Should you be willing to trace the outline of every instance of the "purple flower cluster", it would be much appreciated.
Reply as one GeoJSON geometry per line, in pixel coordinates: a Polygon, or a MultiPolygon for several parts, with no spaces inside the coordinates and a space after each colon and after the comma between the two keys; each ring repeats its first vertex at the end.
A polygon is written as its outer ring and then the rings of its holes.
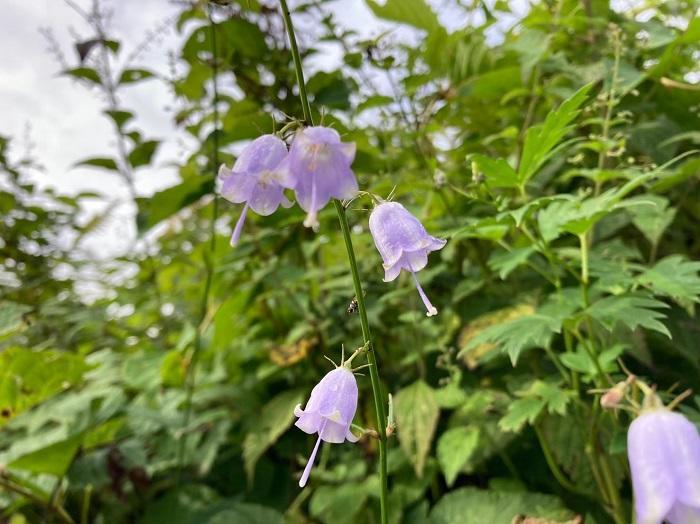
{"type": "Polygon", "coordinates": [[[344,199],[352,198],[358,191],[357,181],[350,167],[355,155],[355,145],[341,142],[339,134],[335,130],[324,127],[308,127],[296,134],[289,152],[284,141],[273,135],[262,135],[245,148],[231,169],[221,166],[219,176],[221,196],[233,203],[246,203],[231,238],[231,245],[236,246],[248,208],[263,216],[273,213],[281,204],[286,207],[290,204],[283,192],[285,188],[293,189],[300,206],[308,213],[304,223],[308,228],[318,226],[317,214],[331,198],[344,199]]]}
{"type": "MultiPolygon", "coordinates": [[[[355,144],[342,142],[338,132],[330,128],[318,126],[304,128],[296,134],[288,152],[285,142],[273,135],[262,135],[246,147],[231,169],[221,166],[219,173],[219,193],[232,203],[245,204],[231,236],[231,246],[237,244],[249,208],[260,215],[266,216],[277,210],[280,205],[287,207],[291,205],[283,193],[285,189],[292,189],[300,206],[307,214],[303,225],[314,228],[318,227],[318,212],[332,199],[351,199],[358,193],[358,184],[351,167],[356,151],[355,144]]],[[[369,229],[383,261],[386,282],[396,279],[402,269],[410,273],[429,316],[437,314],[437,309],[430,303],[415,274],[427,265],[428,254],[443,247],[447,241],[429,235],[421,222],[399,203],[382,201],[372,211],[369,221],[369,229]]]]}

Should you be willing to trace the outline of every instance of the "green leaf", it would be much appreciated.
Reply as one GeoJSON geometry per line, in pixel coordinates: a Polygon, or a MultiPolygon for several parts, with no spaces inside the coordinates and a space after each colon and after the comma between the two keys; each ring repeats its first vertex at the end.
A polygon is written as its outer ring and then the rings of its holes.
{"type": "Polygon", "coordinates": [[[488,186],[492,188],[516,188],[520,185],[518,175],[512,167],[502,158],[495,159],[479,154],[475,154],[471,156],[472,164],[472,170],[475,174],[480,172],[485,177],[485,181],[488,186]]]}
{"type": "Polygon", "coordinates": [[[121,85],[133,83],[155,77],[154,73],[148,70],[144,69],[127,69],[122,72],[118,82],[121,85]]]}
{"type": "Polygon", "coordinates": [[[400,445],[413,464],[417,476],[421,478],[427,456],[429,452],[439,416],[439,408],[432,389],[423,380],[418,380],[411,385],[399,391],[394,398],[395,415],[398,427],[398,434],[400,445]]]}
{"type": "Polygon", "coordinates": [[[656,310],[670,307],[668,305],[645,295],[632,293],[618,296],[610,296],[597,301],[590,306],[586,311],[589,315],[598,321],[611,332],[617,323],[621,323],[633,330],[638,327],[643,327],[664,334],[671,339],[671,334],[667,328],[660,320],[665,319],[666,315],[656,310]]]}
{"type": "Polygon", "coordinates": [[[320,106],[325,106],[329,108],[346,109],[350,108],[350,96],[355,88],[353,81],[345,78],[340,71],[335,71],[331,73],[321,71],[312,76],[307,83],[307,90],[313,97],[314,103],[320,106]]]}
{"type": "Polygon", "coordinates": [[[20,457],[6,465],[10,468],[15,468],[36,473],[44,473],[60,477],[65,474],[73,459],[81,442],[81,436],[79,435],[66,440],[61,441],[20,457]]]}
{"type": "Polygon", "coordinates": [[[61,74],[71,76],[78,79],[85,80],[97,85],[101,85],[101,80],[99,74],[95,69],[87,67],[80,67],[72,69],[64,70],[61,74]]]}
{"type": "Polygon", "coordinates": [[[278,395],[271,400],[263,407],[259,417],[256,421],[254,430],[246,434],[243,444],[243,451],[242,455],[247,476],[250,486],[253,483],[256,463],[269,447],[273,445],[277,440],[289,427],[294,420],[294,407],[304,401],[303,390],[289,390],[278,395]]]}
{"type": "Polygon", "coordinates": [[[653,205],[648,205],[631,207],[628,211],[632,218],[632,222],[654,247],[657,245],[666,229],[670,226],[674,219],[676,214],[675,208],[669,207],[669,202],[667,198],[653,194],[648,194],[640,197],[653,205]]]}
{"type": "Polygon", "coordinates": [[[373,0],[365,0],[368,6],[376,16],[392,21],[404,23],[420,29],[424,29],[430,33],[437,31],[445,31],[439,22],[438,18],[429,5],[425,0],[386,0],[383,6],[373,0]]]}
{"type": "Polygon", "coordinates": [[[499,428],[504,431],[519,432],[526,423],[533,424],[537,418],[544,409],[546,405],[546,400],[533,396],[515,400],[508,407],[507,413],[499,422],[499,428]]]}
{"type": "MultiPolygon", "coordinates": [[[[575,352],[568,352],[560,355],[561,362],[570,369],[584,375],[584,379],[590,381],[598,375],[598,370],[588,353],[581,347],[575,352]]],[[[616,344],[602,351],[596,356],[600,367],[605,373],[612,373],[618,370],[616,362],[617,358],[624,352],[625,346],[621,344],[616,344]]]]}
{"type": "Polygon", "coordinates": [[[694,302],[700,302],[700,278],[698,274],[700,270],[700,262],[687,260],[683,255],[672,255],[661,260],[638,277],[638,282],[649,289],[655,294],[667,296],[684,306],[694,302]]]}
{"type": "Polygon", "coordinates": [[[26,313],[31,311],[31,307],[13,302],[5,301],[0,301],[0,338],[7,336],[21,330],[24,326],[23,318],[26,313]]]}
{"type": "Polygon", "coordinates": [[[477,427],[459,427],[448,430],[440,436],[437,446],[437,458],[446,480],[448,487],[452,486],[459,473],[472,456],[478,446],[480,431],[477,427]]]}
{"type": "Polygon", "coordinates": [[[507,46],[517,52],[520,57],[520,61],[523,71],[523,76],[528,77],[533,67],[544,58],[547,52],[552,35],[538,30],[524,27],[518,39],[507,46]]]}
{"type": "Polygon", "coordinates": [[[116,163],[112,158],[94,157],[96,158],[91,158],[80,161],[74,165],[75,167],[82,166],[88,166],[99,167],[110,170],[115,171],[119,171],[116,163]]]}
{"type": "Polygon", "coordinates": [[[511,249],[510,251],[504,250],[498,251],[494,251],[489,259],[488,264],[494,271],[498,272],[499,276],[502,280],[506,279],[510,273],[520,266],[526,264],[529,258],[536,250],[532,245],[526,247],[511,249]]]}
{"type": "Polygon", "coordinates": [[[128,158],[131,165],[134,168],[149,164],[160,142],[155,140],[149,140],[139,144],[129,153],[128,158]]]}
{"type": "Polygon", "coordinates": [[[535,314],[534,315],[522,316],[506,322],[486,328],[473,338],[470,341],[460,353],[460,356],[484,344],[495,344],[503,352],[508,354],[513,365],[516,365],[519,355],[523,350],[535,347],[544,347],[548,345],[553,334],[561,332],[561,319],[547,315],[535,314]]]}
{"type": "Polygon", "coordinates": [[[190,178],[175,186],[156,193],[151,198],[141,198],[137,199],[139,210],[137,217],[138,230],[142,232],[147,230],[186,207],[197,201],[203,196],[210,193],[214,188],[213,176],[201,176],[190,178]]]}
{"type": "Polygon", "coordinates": [[[502,239],[510,229],[511,225],[506,221],[491,217],[487,217],[482,219],[467,219],[467,225],[453,233],[453,239],[478,238],[489,240],[497,241],[502,239]]]}
{"type": "Polygon", "coordinates": [[[579,109],[585,100],[592,83],[584,86],[561,104],[559,108],[549,113],[543,124],[530,127],[526,133],[518,175],[519,182],[522,187],[536,172],[556,151],[555,147],[571,129],[571,123],[579,113],[579,109]]]}
{"type": "Polygon", "coordinates": [[[451,492],[441,498],[430,513],[430,524],[513,524],[515,518],[524,516],[541,519],[546,519],[547,524],[564,523],[574,518],[572,512],[566,508],[559,499],[551,495],[528,492],[518,492],[487,490],[482,490],[472,487],[466,487],[451,492]]]}
{"type": "Polygon", "coordinates": [[[78,383],[88,368],[81,356],[70,353],[51,350],[39,351],[33,351],[22,348],[8,348],[0,353],[0,427],[8,420],[35,405],[48,399],[72,385],[78,383]]]}
{"type": "Polygon", "coordinates": [[[352,524],[357,522],[356,515],[365,505],[368,495],[368,491],[366,487],[362,485],[354,483],[346,483],[338,486],[329,486],[325,485],[320,487],[315,490],[309,505],[309,510],[311,515],[323,522],[338,524],[352,524]]]}
{"type": "Polygon", "coordinates": [[[134,114],[128,111],[116,110],[105,110],[104,113],[108,115],[115,123],[120,130],[122,129],[125,123],[133,118],[134,114]]]}
{"type": "Polygon", "coordinates": [[[270,128],[271,122],[270,116],[263,111],[254,101],[248,99],[231,103],[229,110],[222,118],[222,126],[227,136],[227,140],[232,141],[244,140],[257,137],[265,130],[270,128]]]}

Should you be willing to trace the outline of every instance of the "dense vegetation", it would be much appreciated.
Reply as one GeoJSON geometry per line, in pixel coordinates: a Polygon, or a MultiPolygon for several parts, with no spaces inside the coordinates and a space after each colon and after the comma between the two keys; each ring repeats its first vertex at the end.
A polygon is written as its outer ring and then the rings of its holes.
{"type": "MultiPolygon", "coordinates": [[[[314,120],[335,129],[358,148],[353,168],[363,189],[401,202],[448,245],[433,254],[419,278],[440,314],[427,318],[409,275],[387,284],[367,224],[371,201],[358,199],[347,207],[383,389],[391,394],[396,433],[388,438],[389,520],[395,523],[632,522],[632,500],[625,440],[632,413],[601,408],[600,395],[632,373],[655,386],[666,402],[686,388],[700,389],[699,325],[694,312],[700,297],[698,221],[700,217],[700,87],[700,23],[697,0],[621,2],[564,0],[538,2],[508,30],[503,24],[513,17],[507,2],[365,1],[376,17],[401,28],[361,41],[320,1],[292,2],[314,120]],[[342,64],[329,71],[310,67],[329,46],[342,51],[342,64]],[[446,30],[443,15],[465,22],[461,28],[446,30]]],[[[84,155],[83,163],[113,172],[129,187],[148,171],[159,143],[132,126],[130,108],[119,106],[117,93],[137,82],[168,82],[180,103],[173,124],[182,127],[200,146],[179,166],[180,182],[149,197],[135,195],[139,239],[127,253],[108,262],[91,260],[80,247],[84,239],[99,233],[100,214],[87,224],[78,217],[84,195],[69,197],[34,187],[25,174],[32,161],[10,156],[11,138],[0,139],[0,507],[7,522],[188,523],[379,522],[378,441],[367,434],[356,444],[324,445],[306,489],[296,486],[314,439],[292,426],[294,405],[302,403],[341,352],[363,346],[359,317],[347,308],[355,295],[345,247],[333,205],[321,211],[319,232],[303,227],[304,213],[296,206],[262,217],[252,214],[235,249],[227,241],[241,208],[214,195],[219,164],[231,165],[244,142],[275,130],[289,140],[304,114],[281,12],[273,0],[232,0],[184,5],[175,27],[185,36],[178,58],[186,73],[174,79],[158,78],[145,65],[122,67],[130,45],[109,32],[99,10],[84,13],[95,28],[91,38],[76,43],[84,60],[63,73],[76,79],[75,87],[106,95],[105,117],[113,122],[118,147],[114,157],[84,155]],[[94,281],[89,299],[84,292],[84,280],[94,281]]],[[[356,425],[377,430],[369,374],[361,376],[356,425]]],[[[700,425],[700,396],[689,396],[679,410],[700,425]]]]}

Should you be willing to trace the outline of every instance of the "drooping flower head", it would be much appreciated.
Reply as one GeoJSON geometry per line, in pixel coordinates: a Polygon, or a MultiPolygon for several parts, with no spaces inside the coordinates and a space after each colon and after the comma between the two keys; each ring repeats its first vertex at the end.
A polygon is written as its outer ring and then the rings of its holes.
{"type": "Polygon", "coordinates": [[[331,128],[316,126],[303,129],[297,133],[292,143],[289,154],[283,163],[284,176],[283,185],[295,191],[297,201],[301,208],[308,213],[303,225],[315,228],[318,224],[317,214],[328,202],[331,198],[344,199],[352,198],[358,190],[357,180],[350,167],[354,159],[356,149],[354,143],[342,143],[338,132],[331,128]]]}
{"type": "Polygon", "coordinates": [[[266,134],[256,139],[245,148],[230,170],[222,164],[218,176],[220,183],[219,193],[222,197],[233,203],[246,203],[234,229],[231,239],[231,246],[236,245],[243,226],[248,208],[260,215],[267,216],[274,212],[281,204],[285,207],[292,205],[283,194],[284,187],[280,185],[281,173],[279,166],[288,153],[285,143],[274,135],[266,134]]]}
{"type": "Polygon", "coordinates": [[[427,310],[427,316],[437,315],[437,310],[430,302],[422,288],[415,274],[427,265],[428,255],[431,251],[439,250],[446,244],[446,240],[436,238],[428,234],[422,223],[399,203],[395,202],[382,202],[373,209],[369,221],[369,227],[376,247],[382,257],[385,273],[384,282],[390,282],[397,278],[402,269],[411,273],[418,292],[427,310]]]}
{"type": "Polygon", "coordinates": [[[356,411],[358,398],[358,389],[355,377],[349,365],[352,358],[325,375],[313,389],[309,400],[303,410],[299,404],[293,412],[298,419],[295,425],[308,434],[318,433],[318,438],[299,482],[299,487],[304,487],[307,481],[315,459],[321,440],[331,443],[357,442],[358,438],[349,430],[356,411]]]}
{"type": "Polygon", "coordinates": [[[700,523],[700,436],[696,427],[681,414],[673,412],[666,408],[658,400],[655,407],[643,410],[641,415],[631,423],[628,433],[628,456],[630,464],[635,501],[636,524],[661,524],[663,520],[673,524],[691,524],[700,523]]]}

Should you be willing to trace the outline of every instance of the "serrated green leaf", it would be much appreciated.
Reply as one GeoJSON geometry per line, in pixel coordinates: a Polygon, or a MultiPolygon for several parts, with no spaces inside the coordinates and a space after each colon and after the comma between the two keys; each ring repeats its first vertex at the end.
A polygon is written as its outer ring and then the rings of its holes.
{"type": "Polygon", "coordinates": [[[673,299],[682,305],[700,301],[700,262],[687,260],[683,255],[672,255],[661,260],[638,277],[638,282],[649,289],[655,294],[667,296],[673,299]]]}
{"type": "Polygon", "coordinates": [[[529,258],[536,250],[532,245],[527,247],[511,249],[510,251],[504,250],[494,252],[489,259],[488,264],[490,268],[497,272],[502,280],[506,279],[510,273],[520,266],[526,264],[529,258]]]}
{"type": "Polygon", "coordinates": [[[645,295],[637,294],[626,294],[619,296],[610,296],[599,300],[592,304],[586,311],[589,315],[601,323],[604,327],[611,332],[617,323],[623,324],[632,330],[638,327],[643,327],[663,334],[671,338],[669,330],[660,320],[665,319],[666,315],[657,310],[668,308],[668,305],[645,295]]]}
{"type": "Polygon", "coordinates": [[[451,487],[462,469],[478,447],[480,431],[477,427],[457,427],[449,430],[442,434],[438,441],[437,448],[437,459],[444,474],[447,485],[451,487]]]}
{"type": "Polygon", "coordinates": [[[473,154],[471,158],[474,174],[479,173],[483,174],[486,184],[492,188],[517,188],[519,184],[519,179],[517,174],[513,168],[503,159],[493,159],[480,154],[473,154]]]}
{"type": "Polygon", "coordinates": [[[670,226],[674,219],[676,214],[676,209],[669,207],[669,200],[659,195],[649,194],[642,197],[645,201],[654,204],[629,208],[628,212],[632,217],[633,223],[648,240],[653,245],[657,245],[666,229],[670,226]]]}
{"type": "Polygon", "coordinates": [[[581,88],[547,116],[543,124],[531,127],[526,133],[518,175],[520,186],[524,185],[546,161],[550,158],[555,147],[570,130],[570,125],[579,113],[579,109],[585,100],[592,84],[588,84],[581,88]]]}
{"type": "Polygon", "coordinates": [[[528,492],[518,492],[487,490],[482,490],[472,487],[467,487],[453,491],[442,497],[431,511],[430,518],[430,524],[513,524],[516,517],[525,515],[532,518],[548,519],[547,524],[555,524],[567,522],[574,518],[574,514],[564,506],[559,499],[551,495],[528,492]]]}
{"type": "Polygon", "coordinates": [[[537,418],[546,406],[546,400],[536,397],[525,397],[527,398],[517,399],[508,406],[508,410],[506,414],[499,422],[499,428],[504,431],[519,432],[526,423],[532,424],[537,418]]]}
{"type": "Polygon", "coordinates": [[[404,23],[420,29],[424,29],[430,33],[439,30],[445,31],[440,24],[438,18],[428,3],[424,0],[387,0],[383,6],[373,0],[365,0],[368,6],[376,16],[392,21],[404,23]]]}
{"type": "Polygon", "coordinates": [[[398,426],[399,441],[402,448],[413,464],[416,474],[421,478],[427,456],[429,452],[439,416],[439,408],[432,389],[423,380],[418,380],[411,385],[399,391],[394,397],[395,416],[398,426]]]}
{"type": "Polygon", "coordinates": [[[522,316],[506,322],[486,328],[473,338],[470,341],[460,353],[460,356],[484,344],[495,344],[503,352],[508,354],[514,367],[517,362],[519,355],[523,350],[535,347],[544,347],[549,344],[553,334],[561,332],[561,319],[539,314],[522,316]]]}

